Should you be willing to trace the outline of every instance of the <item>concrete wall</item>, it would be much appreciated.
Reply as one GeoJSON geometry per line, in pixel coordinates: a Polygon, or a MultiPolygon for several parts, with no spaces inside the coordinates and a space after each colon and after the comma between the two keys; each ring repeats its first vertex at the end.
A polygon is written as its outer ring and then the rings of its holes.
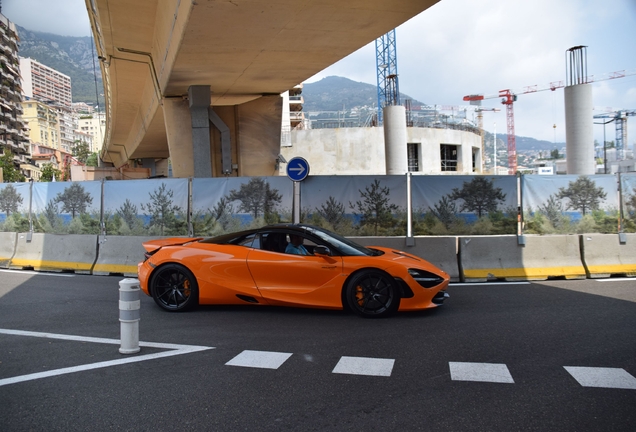
{"type": "MultiPolygon", "coordinates": [[[[525,245],[519,244],[517,236],[476,236],[466,237],[444,236],[419,236],[408,240],[404,237],[350,237],[354,241],[367,246],[381,246],[401,250],[430,262],[448,273],[453,281],[474,282],[484,282],[490,280],[544,280],[552,278],[576,279],[606,277],[614,275],[627,276],[636,276],[636,234],[624,234],[622,243],[617,234],[585,234],[583,235],[525,236],[525,245]]],[[[143,260],[144,251],[141,243],[151,237],[108,236],[104,238],[93,235],[62,235],[33,233],[30,241],[27,233],[0,233],[0,268],[33,269],[37,271],[64,271],[87,274],[135,276],[137,263],[143,260]]]]}
{"type": "MultiPolygon", "coordinates": [[[[332,175],[336,172],[340,175],[386,175],[384,136],[383,128],[370,127],[368,128],[353,128],[298,130],[292,131],[292,147],[281,147],[281,152],[287,160],[297,156],[305,158],[309,162],[312,175],[332,175]]],[[[420,174],[472,174],[472,157],[473,151],[481,152],[481,137],[471,132],[447,129],[409,127],[407,131],[407,143],[420,144],[420,174]],[[458,172],[441,172],[440,144],[457,145],[459,150],[458,161],[458,172]]],[[[285,176],[285,170],[281,169],[280,174],[285,176]]],[[[480,172],[479,163],[476,172],[480,172]]]]}

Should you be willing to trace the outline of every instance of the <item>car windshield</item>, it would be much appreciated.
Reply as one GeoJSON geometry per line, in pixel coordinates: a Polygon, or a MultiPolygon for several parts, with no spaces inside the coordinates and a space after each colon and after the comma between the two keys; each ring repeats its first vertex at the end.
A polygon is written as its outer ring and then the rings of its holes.
{"type": "Polygon", "coordinates": [[[381,254],[380,252],[367,248],[333,232],[316,227],[305,227],[306,230],[320,238],[326,242],[331,244],[337,248],[343,255],[364,256],[373,256],[381,254]]]}

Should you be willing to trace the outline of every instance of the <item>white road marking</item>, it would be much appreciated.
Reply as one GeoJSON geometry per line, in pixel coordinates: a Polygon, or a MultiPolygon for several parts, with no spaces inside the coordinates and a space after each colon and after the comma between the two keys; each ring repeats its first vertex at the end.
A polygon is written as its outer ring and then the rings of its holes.
{"type": "Polygon", "coordinates": [[[226,365],[233,366],[258,368],[271,369],[278,369],[293,353],[287,353],[263,351],[244,350],[244,351],[226,363],[226,365]]]}
{"type": "Polygon", "coordinates": [[[594,281],[601,282],[623,282],[632,280],[636,279],[633,277],[629,278],[627,277],[624,277],[620,278],[615,278],[597,279],[593,279],[594,281]]]}
{"type": "Polygon", "coordinates": [[[25,274],[32,275],[53,276],[58,277],[75,277],[76,275],[77,274],[59,273],[54,273],[40,272],[25,270],[16,270],[0,269],[0,272],[13,273],[25,274]]]}
{"type": "MultiPolygon", "coordinates": [[[[106,361],[58,369],[2,379],[0,379],[0,386],[49,377],[78,372],[126,364],[191,353],[207,350],[214,349],[214,347],[187,345],[170,344],[147,342],[139,342],[140,347],[145,347],[171,350],[163,352],[129,357],[114,360],[106,361]]],[[[59,334],[4,329],[0,329],[0,334],[34,337],[72,341],[120,345],[122,342],[118,339],[98,338],[59,334]]]]}
{"type": "Polygon", "coordinates": [[[564,368],[568,371],[581,386],[586,387],[612,388],[621,389],[632,389],[636,390],[636,378],[623,369],[619,368],[587,367],[583,367],[565,366],[564,368]]]}
{"type": "Polygon", "coordinates": [[[360,357],[351,357],[343,356],[333,370],[332,373],[345,374],[375,376],[389,376],[391,375],[395,360],[393,359],[372,358],[360,357]]]}
{"type": "Polygon", "coordinates": [[[455,283],[449,283],[449,286],[477,286],[482,285],[480,286],[487,285],[527,285],[531,283],[532,282],[520,281],[512,281],[508,282],[502,281],[503,282],[494,281],[492,282],[479,282],[463,283],[459,282],[455,283]]]}
{"type": "Polygon", "coordinates": [[[481,363],[459,362],[449,362],[450,371],[452,380],[459,381],[494,382],[495,383],[515,383],[506,365],[504,364],[481,363]]]}

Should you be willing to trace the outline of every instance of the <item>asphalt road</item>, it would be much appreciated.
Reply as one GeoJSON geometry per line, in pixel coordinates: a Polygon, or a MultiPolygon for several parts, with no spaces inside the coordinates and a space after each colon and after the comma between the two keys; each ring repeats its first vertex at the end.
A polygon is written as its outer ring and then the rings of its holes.
{"type": "Polygon", "coordinates": [[[442,308],[416,313],[403,313],[389,319],[367,320],[345,312],[263,307],[201,307],[189,313],[167,313],[159,309],[150,298],[142,295],[140,328],[141,352],[131,355],[119,354],[118,288],[121,277],[41,274],[0,271],[0,429],[4,431],[244,431],[636,431],[636,279],[601,281],[547,281],[538,283],[453,285],[449,288],[450,298],[442,308]]]}

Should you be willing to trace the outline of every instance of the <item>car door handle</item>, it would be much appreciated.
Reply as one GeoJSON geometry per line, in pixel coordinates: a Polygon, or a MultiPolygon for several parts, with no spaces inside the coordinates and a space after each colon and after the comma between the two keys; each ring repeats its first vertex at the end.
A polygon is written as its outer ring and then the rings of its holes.
{"type": "Polygon", "coordinates": [[[327,269],[334,269],[338,266],[334,265],[330,265],[332,266],[322,266],[322,268],[327,269]]]}

